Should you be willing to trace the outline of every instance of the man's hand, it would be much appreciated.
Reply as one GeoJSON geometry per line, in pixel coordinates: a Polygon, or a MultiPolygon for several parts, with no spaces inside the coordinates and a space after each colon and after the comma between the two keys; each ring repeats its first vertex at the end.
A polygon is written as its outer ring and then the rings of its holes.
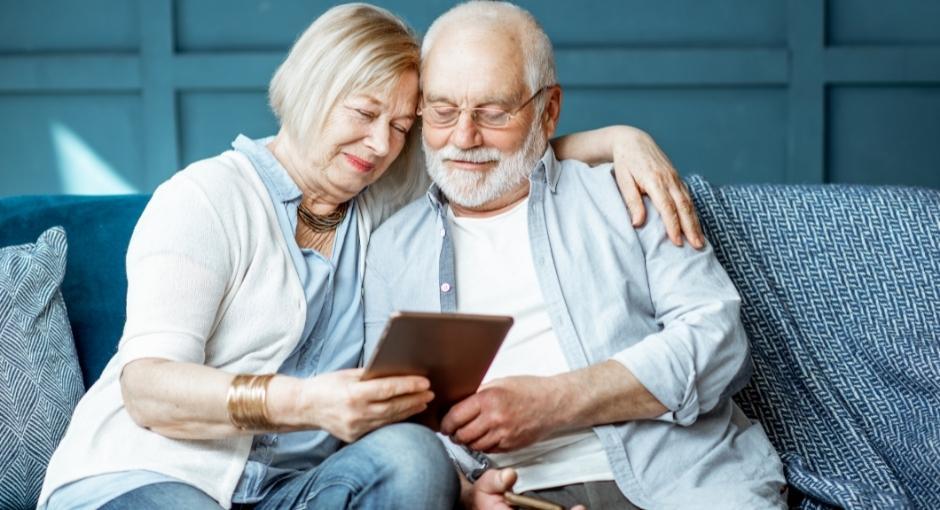
{"type": "Polygon", "coordinates": [[[669,159],[649,135],[638,129],[623,126],[612,142],[614,171],[618,186],[631,215],[635,228],[645,223],[646,215],[642,194],[648,195],[661,216],[670,239],[677,246],[681,246],[683,234],[695,248],[703,248],[704,238],[694,206],[688,191],[669,159]]]}
{"type": "Polygon", "coordinates": [[[558,432],[583,428],[601,424],[656,418],[669,410],[625,367],[615,360],[608,360],[585,368],[548,377],[516,376],[497,379],[482,386],[479,391],[452,407],[442,422],[441,432],[451,437],[452,441],[486,453],[502,453],[527,446],[558,432]]]}
{"type": "Polygon", "coordinates": [[[298,402],[298,411],[307,421],[346,442],[351,442],[381,426],[403,420],[425,409],[433,397],[428,379],[416,376],[389,377],[364,381],[360,380],[364,370],[360,368],[335,371],[301,381],[301,390],[298,402]]]}
{"type": "MultiPolygon", "coordinates": [[[[465,510],[510,510],[514,507],[509,505],[503,495],[511,490],[517,478],[516,472],[510,468],[505,469],[491,469],[487,471],[472,485],[461,476],[461,502],[465,510]]],[[[586,510],[585,506],[577,505],[570,510],[586,510]]]]}
{"type": "Polygon", "coordinates": [[[512,510],[502,495],[511,490],[518,476],[513,469],[489,469],[474,483],[470,484],[462,479],[461,501],[465,510],[512,510]]]}
{"type": "Polygon", "coordinates": [[[466,445],[475,450],[490,453],[506,452],[530,445],[550,435],[561,427],[564,403],[563,393],[552,377],[517,376],[498,379],[482,386],[478,392],[455,405],[442,420],[441,433],[450,436],[454,443],[466,445]]]}

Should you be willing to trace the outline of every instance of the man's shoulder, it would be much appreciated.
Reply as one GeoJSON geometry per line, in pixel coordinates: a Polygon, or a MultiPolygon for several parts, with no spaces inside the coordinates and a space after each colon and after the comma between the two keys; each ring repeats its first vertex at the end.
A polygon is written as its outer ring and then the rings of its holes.
{"type": "Polygon", "coordinates": [[[396,247],[402,248],[413,245],[423,231],[434,224],[435,214],[428,201],[427,196],[423,196],[408,204],[394,214],[379,226],[371,236],[369,251],[380,251],[385,255],[399,253],[396,247]],[[390,249],[394,253],[387,253],[390,249]]]}
{"type": "MultiPolygon", "coordinates": [[[[626,206],[615,177],[613,163],[608,162],[594,165],[578,160],[569,159],[557,161],[560,176],[556,190],[559,197],[565,200],[585,201],[601,209],[606,217],[619,212],[626,213],[625,225],[632,225],[632,219],[626,206]]],[[[647,220],[643,225],[652,225],[661,224],[662,220],[658,211],[648,196],[642,194],[642,198],[647,214],[647,220]]],[[[592,208],[580,208],[585,212],[589,212],[592,208]]]]}
{"type": "Polygon", "coordinates": [[[557,198],[567,201],[574,201],[578,203],[587,200],[603,207],[609,207],[613,205],[615,199],[619,200],[619,192],[613,174],[613,163],[604,163],[597,165],[592,165],[579,160],[570,159],[554,161],[556,175],[554,190],[557,198]]]}
{"type": "Polygon", "coordinates": [[[583,161],[574,159],[566,159],[564,160],[556,160],[555,163],[557,165],[563,180],[574,180],[582,182],[596,182],[602,180],[606,182],[611,179],[613,168],[613,164],[609,162],[593,165],[583,161]]]}

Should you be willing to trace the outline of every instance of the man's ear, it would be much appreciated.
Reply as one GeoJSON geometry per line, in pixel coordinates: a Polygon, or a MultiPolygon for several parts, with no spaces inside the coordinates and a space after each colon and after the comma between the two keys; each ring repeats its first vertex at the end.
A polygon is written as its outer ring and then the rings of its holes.
{"type": "Polygon", "coordinates": [[[548,96],[548,100],[545,107],[542,121],[544,130],[548,138],[553,137],[559,121],[562,101],[562,90],[560,85],[554,85],[545,92],[548,96]]]}

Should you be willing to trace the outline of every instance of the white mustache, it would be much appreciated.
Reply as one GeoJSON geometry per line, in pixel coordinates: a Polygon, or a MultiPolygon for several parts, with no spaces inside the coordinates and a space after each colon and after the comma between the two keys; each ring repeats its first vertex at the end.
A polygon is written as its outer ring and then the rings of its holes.
{"type": "Polygon", "coordinates": [[[460,149],[456,147],[448,145],[438,151],[438,161],[454,160],[465,161],[475,163],[497,162],[501,160],[502,155],[496,148],[478,148],[467,150],[460,149]]]}

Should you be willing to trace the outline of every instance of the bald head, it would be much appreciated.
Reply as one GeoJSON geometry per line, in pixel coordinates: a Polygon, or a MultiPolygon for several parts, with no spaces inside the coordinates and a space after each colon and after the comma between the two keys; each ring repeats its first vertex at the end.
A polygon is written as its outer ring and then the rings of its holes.
{"type": "Polygon", "coordinates": [[[470,48],[482,50],[484,58],[489,53],[496,59],[505,58],[507,53],[514,56],[516,66],[512,68],[503,68],[503,72],[519,72],[530,93],[556,83],[557,79],[551,42],[536,20],[528,11],[508,2],[470,1],[456,6],[436,19],[425,35],[421,49],[422,65],[422,76],[427,72],[436,73],[433,63],[455,56],[470,48]]]}

